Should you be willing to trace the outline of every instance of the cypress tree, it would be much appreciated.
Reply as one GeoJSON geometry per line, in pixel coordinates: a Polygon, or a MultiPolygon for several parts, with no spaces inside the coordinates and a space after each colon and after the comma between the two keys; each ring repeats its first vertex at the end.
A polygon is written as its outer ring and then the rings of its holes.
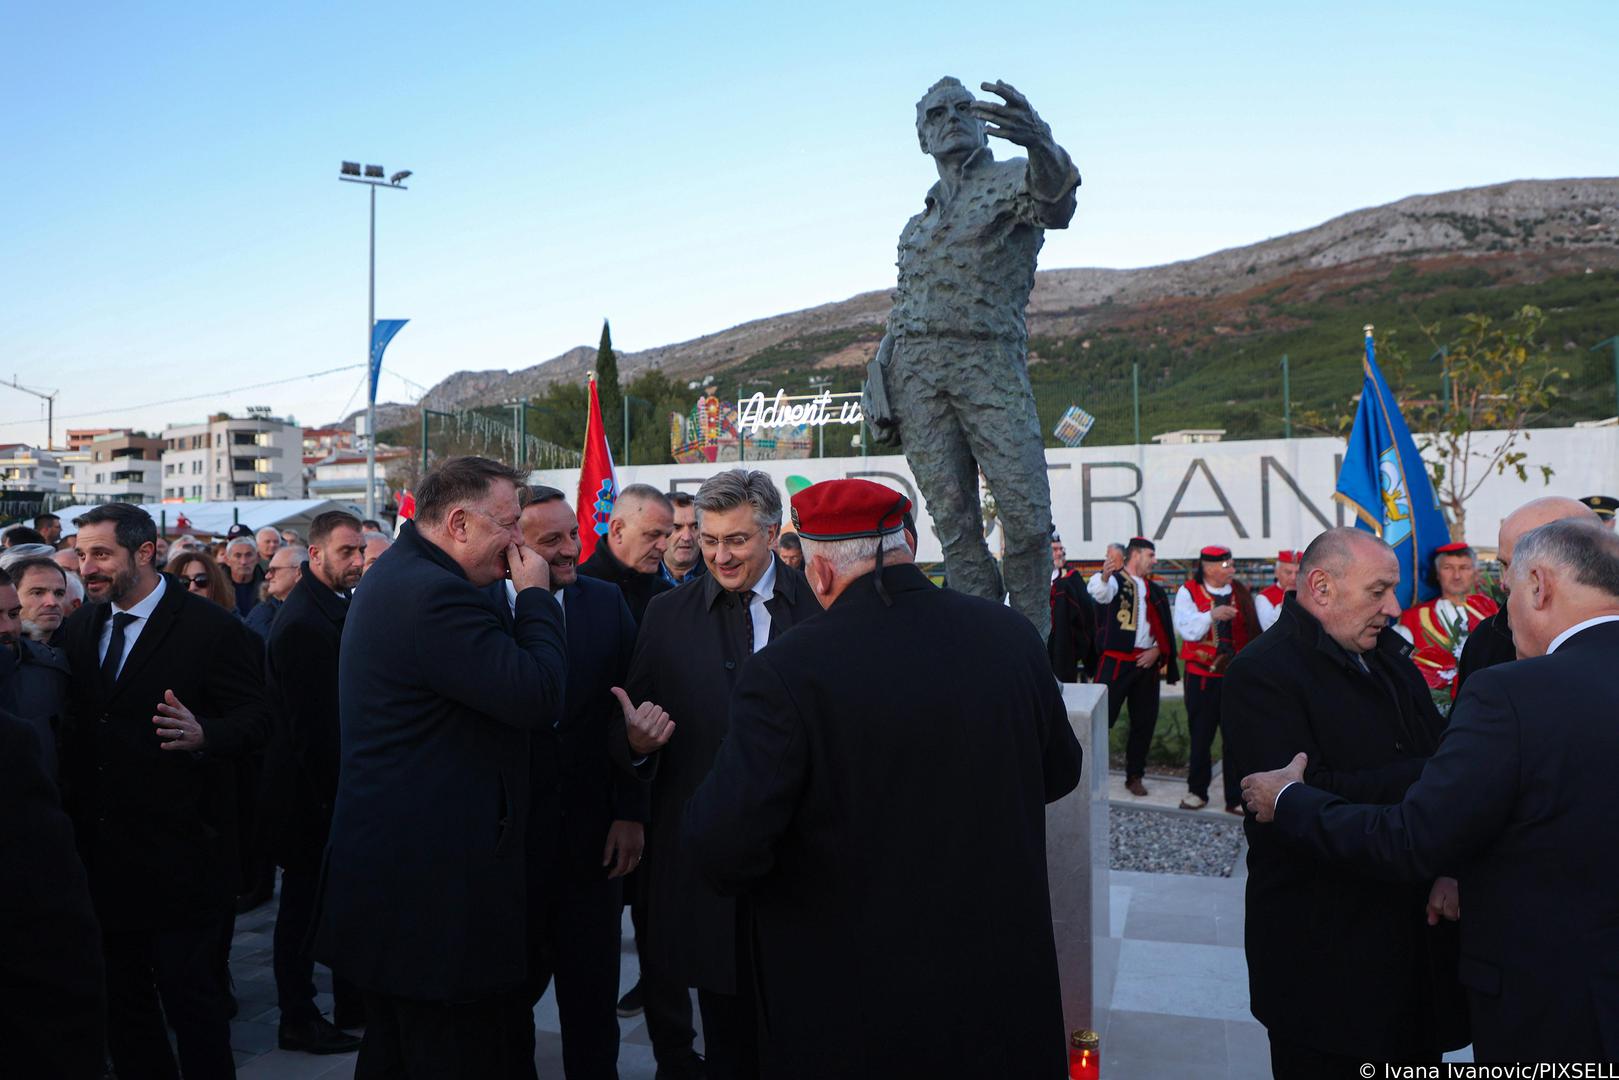
{"type": "Polygon", "coordinates": [[[595,368],[598,393],[602,412],[604,429],[609,445],[620,449],[623,427],[623,397],[619,379],[617,359],[612,347],[608,320],[604,320],[595,368]]]}

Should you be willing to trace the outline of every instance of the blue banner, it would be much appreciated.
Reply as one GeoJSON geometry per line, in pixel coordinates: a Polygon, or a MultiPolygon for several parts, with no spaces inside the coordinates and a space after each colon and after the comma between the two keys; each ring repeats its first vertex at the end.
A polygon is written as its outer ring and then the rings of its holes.
{"type": "Polygon", "coordinates": [[[410,320],[402,319],[384,319],[375,321],[372,332],[369,377],[369,403],[375,403],[383,356],[387,346],[398,332],[410,320]]]}
{"type": "Polygon", "coordinates": [[[1377,365],[1373,338],[1368,326],[1365,343],[1364,386],[1333,497],[1356,511],[1358,527],[1376,533],[1394,549],[1400,564],[1399,602],[1405,608],[1438,594],[1428,575],[1434,548],[1450,541],[1448,526],[1438,506],[1429,475],[1395,399],[1377,365]]]}

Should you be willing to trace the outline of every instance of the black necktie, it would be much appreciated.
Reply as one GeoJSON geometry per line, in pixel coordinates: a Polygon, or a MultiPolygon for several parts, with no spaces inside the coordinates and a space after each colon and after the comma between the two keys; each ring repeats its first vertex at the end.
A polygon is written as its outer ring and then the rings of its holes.
{"type": "Polygon", "coordinates": [[[112,631],[106,653],[102,661],[100,670],[105,685],[110,688],[115,684],[124,653],[126,627],[138,617],[128,612],[115,612],[112,616],[112,631]]]}
{"type": "Polygon", "coordinates": [[[755,594],[751,591],[737,594],[745,636],[744,642],[747,653],[751,655],[754,650],[754,628],[751,610],[751,602],[755,594]]]}

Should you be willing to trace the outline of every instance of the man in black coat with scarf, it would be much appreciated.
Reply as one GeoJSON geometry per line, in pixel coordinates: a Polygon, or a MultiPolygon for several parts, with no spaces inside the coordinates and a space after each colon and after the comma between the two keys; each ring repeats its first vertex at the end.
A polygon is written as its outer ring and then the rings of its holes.
{"type": "MultiPolygon", "coordinates": [[[[1245,935],[1252,1014],[1270,1033],[1273,1073],[1278,1079],[1353,1076],[1362,1062],[1438,1062],[1442,1053],[1468,1042],[1456,965],[1454,926],[1430,926],[1429,905],[1437,912],[1455,893],[1449,876],[1408,883],[1382,880],[1312,855],[1273,829],[1259,827],[1250,816],[1245,935]]],[[[1222,702],[1223,722],[1231,733],[1226,767],[1239,775],[1286,765],[1300,749],[1310,754],[1309,783],[1359,803],[1397,804],[1436,748],[1444,725],[1423,678],[1408,658],[1412,647],[1388,626],[1401,609],[1395,597],[1401,574],[1395,554],[1381,539],[1359,529],[1339,528],[1320,534],[1303,553],[1295,592],[1288,595],[1276,623],[1234,658],[1227,672],[1222,702]]]]}
{"type": "Polygon", "coordinates": [[[235,616],[156,572],[156,523],[135,504],[105,504],[78,518],[77,548],[90,601],[62,625],[63,650],[74,673],[61,766],[64,789],[103,934],[109,1007],[109,1048],[116,1073],[127,1078],[177,1074],[166,1026],[175,1032],[180,1071],[190,1080],[234,1075],[225,941],[241,879],[237,779],[240,760],[263,745],[271,716],[263,686],[262,648],[235,616]]]}
{"type": "Polygon", "coordinates": [[[794,519],[803,543],[809,584],[826,614],[801,624],[750,662],[732,696],[729,733],[707,780],[691,799],[684,827],[689,856],[716,890],[741,895],[750,914],[751,980],[758,986],[764,1077],[864,1080],[903,1076],[961,1078],[1062,1076],[1066,1057],[1045,855],[1045,806],[1077,786],[1082,757],[1040,641],[1024,617],[1001,605],[933,586],[914,564],[900,532],[904,496],[866,480],[817,483],[794,497],[794,519]],[[972,662],[939,666],[940,656],[970,657],[972,662]]]}
{"type": "MultiPolygon", "coordinates": [[[[708,773],[726,736],[728,695],[751,657],[820,609],[801,574],[772,554],[783,514],[780,495],[768,473],[738,468],[718,473],[703,484],[696,497],[699,543],[709,570],[708,576],[655,597],[648,606],[631,665],[629,692],[635,702],[652,701],[666,709],[677,731],[659,757],[653,786],[651,828],[642,875],[647,917],[642,953],[644,993],[684,993],[687,986],[698,988],[707,1057],[707,1076],[715,1080],[757,1076],[757,1029],[751,982],[738,937],[742,930],[735,899],[720,894],[700,877],[678,834],[686,803],[708,773]]],[[[672,1072],[690,1066],[690,1033],[665,1031],[649,998],[648,1025],[658,1063],[672,1072]]]]}
{"type": "MultiPolygon", "coordinates": [[[[318,514],[309,527],[309,561],[275,617],[267,642],[266,682],[277,716],[265,763],[266,832],[270,853],[283,870],[273,946],[273,962],[280,1016],[278,1039],[282,1049],[336,1054],[357,1049],[360,1041],[338,1029],[363,1025],[363,1007],[357,990],[339,975],[333,979],[333,1025],[316,1008],[308,941],[313,926],[318,878],[337,794],[339,758],[339,657],[350,592],[360,580],[364,557],[359,518],[340,510],[318,514]]],[[[282,548],[271,560],[282,559],[291,548],[282,548]]]]}
{"type": "MultiPolygon", "coordinates": [[[[424,480],[417,494],[417,515],[363,580],[345,618],[339,667],[341,761],[313,955],[365,991],[367,1029],[355,1073],[360,1078],[411,1076],[498,1078],[532,1076],[532,1051],[522,1013],[527,1010],[528,836],[531,784],[540,798],[555,800],[555,722],[562,706],[566,665],[563,614],[550,593],[548,567],[523,541],[519,530],[518,473],[488,458],[450,458],[424,480]],[[487,587],[509,575],[517,589],[514,616],[487,587]],[[546,770],[531,781],[531,739],[546,770]]],[[[541,825],[555,830],[554,812],[541,825]]]]}

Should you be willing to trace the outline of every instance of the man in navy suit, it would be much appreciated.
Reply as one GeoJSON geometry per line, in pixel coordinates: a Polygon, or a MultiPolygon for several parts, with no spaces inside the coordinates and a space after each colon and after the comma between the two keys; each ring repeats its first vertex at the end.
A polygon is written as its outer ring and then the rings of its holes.
{"type": "MultiPolygon", "coordinates": [[[[1417,881],[1454,873],[1460,893],[1429,909],[1429,920],[1461,918],[1460,979],[1467,989],[1477,1061],[1619,1061],[1619,863],[1604,854],[1619,829],[1619,811],[1604,772],[1619,755],[1619,688],[1610,671],[1619,650],[1619,537],[1587,521],[1568,519],[1542,525],[1518,541],[1510,567],[1510,621],[1520,660],[1480,671],[1467,682],[1437,751],[1397,805],[1358,806],[1303,783],[1304,753],[1285,768],[1244,778],[1244,800],[1256,817],[1317,856],[1340,860],[1381,876],[1417,881]]],[[[1300,969],[1300,978],[1333,977],[1300,969]]]]}
{"type": "Polygon", "coordinates": [[[563,709],[557,724],[560,820],[556,858],[551,872],[538,851],[530,851],[530,894],[544,896],[552,914],[547,919],[537,903],[530,903],[530,996],[535,1003],[555,977],[565,1073],[572,1080],[615,1079],[620,1034],[615,1009],[618,992],[623,877],[640,863],[650,800],[646,783],[618,764],[609,748],[614,729],[630,714],[623,688],[636,637],[636,626],[621,590],[612,583],[579,575],[578,518],[559,489],[534,485],[524,490],[520,527],[525,540],[550,566],[550,588],[565,616],[568,671],[563,709]]]}

